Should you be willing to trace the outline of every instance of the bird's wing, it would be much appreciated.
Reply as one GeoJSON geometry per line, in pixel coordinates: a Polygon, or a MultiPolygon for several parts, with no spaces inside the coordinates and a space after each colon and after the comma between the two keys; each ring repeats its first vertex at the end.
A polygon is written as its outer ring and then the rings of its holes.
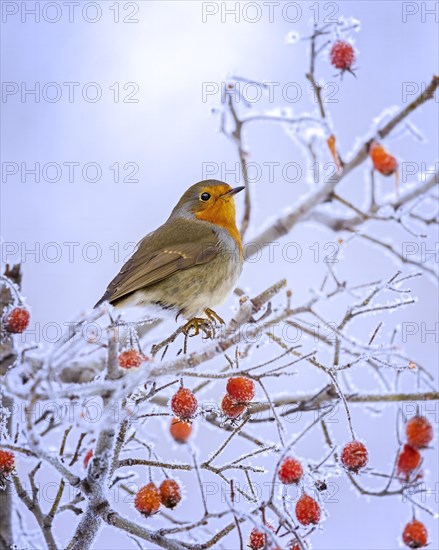
{"type": "Polygon", "coordinates": [[[217,256],[219,252],[218,241],[214,234],[209,231],[209,238],[191,242],[182,242],[168,246],[164,245],[154,250],[148,237],[141,241],[135,253],[124,265],[119,273],[108,286],[106,291],[95,307],[106,301],[113,302],[134,292],[159,282],[178,272],[194,266],[207,263],[217,256]]]}

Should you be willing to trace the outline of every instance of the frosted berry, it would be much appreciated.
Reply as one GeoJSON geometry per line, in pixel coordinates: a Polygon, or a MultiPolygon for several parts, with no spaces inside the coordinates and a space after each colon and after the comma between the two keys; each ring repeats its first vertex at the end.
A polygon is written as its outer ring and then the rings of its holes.
{"type": "Polygon", "coordinates": [[[181,443],[185,443],[189,438],[191,434],[192,428],[191,424],[187,421],[182,420],[176,417],[171,421],[170,430],[171,435],[176,442],[181,443]]]}
{"type": "Polygon", "coordinates": [[[310,524],[316,524],[319,522],[321,515],[321,510],[319,504],[310,496],[304,493],[299,499],[297,503],[295,508],[297,520],[303,525],[306,526],[310,524]]]}
{"type": "Polygon", "coordinates": [[[414,519],[405,526],[402,537],[404,544],[410,548],[415,549],[425,547],[427,544],[428,537],[428,533],[426,528],[423,523],[415,519],[414,519]]]}
{"type": "Polygon", "coordinates": [[[234,401],[227,393],[223,398],[221,404],[221,408],[224,415],[231,419],[234,419],[240,416],[247,408],[245,404],[239,404],[234,401]]]}
{"type": "Polygon", "coordinates": [[[418,450],[414,448],[407,444],[405,444],[402,451],[400,453],[398,458],[397,465],[398,474],[408,478],[411,473],[420,465],[421,461],[421,456],[418,450]]]}
{"type": "Polygon", "coordinates": [[[346,444],[343,448],[341,455],[341,461],[344,467],[351,472],[358,473],[360,469],[364,468],[368,462],[368,452],[364,444],[359,441],[355,440],[346,444]]]}
{"type": "Polygon", "coordinates": [[[161,503],[167,508],[172,509],[180,502],[181,498],[181,493],[180,488],[178,484],[175,480],[169,479],[165,479],[160,486],[160,493],[161,503]]]}
{"type": "Polygon", "coordinates": [[[249,544],[248,545],[251,550],[260,550],[265,548],[266,542],[266,535],[264,532],[260,531],[255,527],[256,528],[253,528],[250,534],[249,540],[249,544]]]}
{"type": "Polygon", "coordinates": [[[130,349],[123,351],[119,355],[118,360],[120,368],[129,369],[136,368],[140,367],[141,363],[146,359],[140,352],[134,349],[130,349]]]}
{"type": "Polygon", "coordinates": [[[243,377],[233,377],[228,379],[226,389],[227,393],[231,398],[240,403],[246,403],[250,402],[253,398],[255,394],[255,387],[254,382],[250,379],[243,377]]]}
{"type": "Polygon", "coordinates": [[[135,497],[134,504],[136,509],[142,514],[147,517],[148,517],[158,512],[161,502],[160,493],[158,489],[154,483],[151,482],[141,488],[137,493],[135,497]]]}
{"type": "Polygon", "coordinates": [[[407,422],[406,427],[406,431],[407,441],[409,445],[416,448],[420,448],[427,447],[433,438],[433,428],[431,424],[425,417],[421,416],[416,416],[407,422]]]}
{"type": "Polygon", "coordinates": [[[171,400],[171,408],[174,414],[181,419],[187,420],[191,418],[195,415],[197,408],[198,404],[197,400],[195,396],[189,389],[181,387],[174,395],[171,400]]]}
{"type": "Polygon", "coordinates": [[[301,550],[299,545],[300,544],[294,541],[291,541],[289,548],[289,550],[301,550]]]}
{"type": "Polygon", "coordinates": [[[353,46],[349,42],[338,40],[332,45],[330,52],[330,60],[332,65],[336,68],[342,70],[340,71],[352,70],[352,66],[355,61],[355,52],[353,46]]]}
{"type": "Polygon", "coordinates": [[[88,467],[88,465],[93,455],[93,450],[91,449],[89,449],[85,455],[83,460],[84,468],[87,469],[88,467]]]}
{"type": "Polygon", "coordinates": [[[374,169],[381,173],[381,174],[385,176],[389,176],[396,172],[398,166],[398,162],[396,158],[392,155],[386,151],[382,145],[376,141],[372,141],[369,147],[369,154],[373,164],[374,169]]]}
{"type": "Polygon", "coordinates": [[[285,484],[290,484],[299,482],[303,475],[303,469],[301,463],[297,459],[290,457],[286,457],[283,461],[280,466],[278,472],[278,476],[280,481],[285,484]]]}
{"type": "Polygon", "coordinates": [[[15,456],[11,451],[5,450],[0,449],[0,475],[5,476],[9,474],[14,470],[15,466],[15,456]]]}
{"type": "Polygon", "coordinates": [[[0,450],[0,490],[4,490],[6,487],[6,483],[8,475],[14,471],[15,465],[15,457],[13,453],[9,451],[5,450],[0,450]]]}
{"type": "Polygon", "coordinates": [[[30,318],[30,314],[28,310],[24,308],[17,307],[13,309],[9,313],[6,318],[5,323],[6,330],[11,333],[22,333],[28,327],[30,318]]]}

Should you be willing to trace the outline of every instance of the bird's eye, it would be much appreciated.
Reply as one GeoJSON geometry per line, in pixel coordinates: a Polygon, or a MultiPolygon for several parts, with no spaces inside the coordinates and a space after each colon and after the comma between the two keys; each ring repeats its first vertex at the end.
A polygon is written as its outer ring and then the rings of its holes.
{"type": "Polygon", "coordinates": [[[211,197],[211,195],[209,193],[205,192],[200,195],[200,199],[203,201],[208,201],[211,197]]]}

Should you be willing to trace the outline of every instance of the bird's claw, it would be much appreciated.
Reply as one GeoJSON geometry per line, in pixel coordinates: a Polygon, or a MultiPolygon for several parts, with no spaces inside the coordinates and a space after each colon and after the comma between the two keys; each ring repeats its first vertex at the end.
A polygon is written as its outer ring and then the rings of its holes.
{"type": "Polygon", "coordinates": [[[198,317],[195,317],[191,319],[183,326],[182,331],[186,337],[193,337],[198,335],[201,331],[206,337],[210,339],[214,333],[213,329],[213,325],[211,320],[198,317]],[[193,332],[191,335],[191,330],[193,332]]]}
{"type": "Polygon", "coordinates": [[[217,323],[221,324],[225,324],[225,321],[213,310],[207,307],[204,312],[207,318],[195,317],[191,319],[183,326],[182,331],[186,337],[191,336],[189,337],[197,336],[201,331],[205,336],[205,337],[210,339],[215,336],[215,326],[217,323]],[[191,329],[193,332],[191,335],[191,329]]]}
{"type": "Polygon", "coordinates": [[[205,310],[205,313],[209,320],[213,323],[214,323],[217,321],[224,326],[225,322],[213,309],[207,308],[205,310]]]}

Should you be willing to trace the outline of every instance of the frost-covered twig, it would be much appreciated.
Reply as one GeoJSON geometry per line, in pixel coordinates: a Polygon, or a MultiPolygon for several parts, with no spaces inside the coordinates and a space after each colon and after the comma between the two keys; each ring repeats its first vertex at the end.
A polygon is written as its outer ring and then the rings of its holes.
{"type": "MultiPolygon", "coordinates": [[[[365,161],[368,155],[368,144],[364,143],[344,166],[343,171],[333,175],[331,178],[318,189],[310,194],[297,206],[289,213],[280,217],[266,229],[251,239],[253,253],[249,257],[255,254],[270,243],[276,241],[290,232],[293,227],[301,220],[308,217],[311,211],[329,198],[338,184],[351,172],[365,161]]],[[[433,97],[433,95],[439,85],[439,77],[433,77],[432,81],[422,93],[411,103],[403,109],[384,126],[378,130],[378,135],[382,138],[386,137],[398,123],[410,114],[418,107],[433,97]]],[[[404,201],[411,200],[410,197],[404,201]]]]}

